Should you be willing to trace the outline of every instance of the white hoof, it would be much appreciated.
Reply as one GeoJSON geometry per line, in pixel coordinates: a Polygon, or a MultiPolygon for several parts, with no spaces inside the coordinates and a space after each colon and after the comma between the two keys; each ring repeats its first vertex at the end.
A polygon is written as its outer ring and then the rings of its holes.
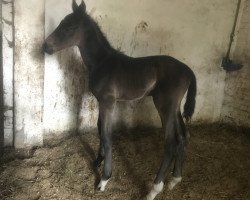
{"type": "Polygon", "coordinates": [[[98,185],[97,188],[98,189],[101,191],[104,191],[107,184],[109,180],[110,179],[106,180],[101,180],[98,185]]]}
{"type": "Polygon", "coordinates": [[[153,200],[157,195],[158,194],[162,191],[164,184],[165,183],[161,182],[158,184],[154,184],[153,187],[150,192],[146,197],[147,200],[153,200]]]}
{"type": "Polygon", "coordinates": [[[182,177],[173,177],[172,179],[168,184],[169,191],[170,190],[172,190],[180,181],[181,183],[182,177]]]}

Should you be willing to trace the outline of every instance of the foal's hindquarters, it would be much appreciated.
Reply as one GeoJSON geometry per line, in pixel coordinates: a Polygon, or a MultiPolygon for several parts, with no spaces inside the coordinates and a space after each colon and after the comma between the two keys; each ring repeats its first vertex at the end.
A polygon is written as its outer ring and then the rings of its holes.
{"type": "MultiPolygon", "coordinates": [[[[161,79],[157,86],[152,93],[153,99],[156,109],[157,109],[161,119],[163,131],[165,135],[165,142],[163,159],[160,168],[154,181],[153,187],[147,196],[147,200],[153,200],[159,192],[160,193],[163,189],[164,183],[167,173],[172,162],[174,162],[174,167],[171,180],[168,184],[168,188],[171,190],[181,181],[182,177],[182,166],[184,158],[185,150],[187,144],[188,134],[180,110],[180,105],[184,95],[188,89],[192,82],[193,86],[195,83],[195,91],[196,87],[195,78],[193,72],[189,68],[183,64],[178,62],[178,65],[174,66],[177,70],[171,71],[173,73],[169,73],[169,69],[165,74],[165,77],[161,79]]],[[[162,73],[164,74],[164,70],[162,73]]]]}
{"type": "Polygon", "coordinates": [[[181,181],[182,177],[182,165],[184,158],[185,149],[187,142],[187,133],[185,125],[180,110],[180,104],[183,97],[188,87],[189,81],[187,80],[181,80],[183,81],[172,83],[170,87],[169,84],[164,85],[164,83],[153,91],[153,99],[155,106],[159,113],[161,119],[163,131],[165,136],[165,142],[163,158],[160,168],[154,181],[153,187],[147,196],[147,200],[153,200],[159,192],[160,193],[163,189],[164,183],[167,173],[172,162],[174,162],[173,176],[168,184],[168,188],[171,190],[181,181]]]}

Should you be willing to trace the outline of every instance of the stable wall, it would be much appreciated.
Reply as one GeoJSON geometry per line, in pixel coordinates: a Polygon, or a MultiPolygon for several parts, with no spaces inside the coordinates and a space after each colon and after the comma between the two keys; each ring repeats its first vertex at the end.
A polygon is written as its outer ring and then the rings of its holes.
{"type": "MultiPolygon", "coordinates": [[[[162,0],[152,1],[148,0],[120,1],[98,1],[86,0],[87,12],[97,21],[111,43],[116,48],[131,56],[170,55],[184,62],[193,69],[197,77],[198,90],[196,110],[193,118],[194,122],[204,122],[208,123],[220,121],[226,116],[223,106],[225,106],[224,96],[225,84],[226,72],[220,67],[222,57],[226,54],[238,0],[219,0],[207,1],[189,0],[184,1],[162,0]]],[[[78,130],[83,131],[94,130],[96,126],[98,107],[96,100],[89,92],[87,74],[77,48],[72,48],[59,52],[52,56],[44,55],[41,51],[42,42],[49,33],[54,30],[64,16],[71,12],[71,0],[46,0],[42,1],[34,0],[28,4],[25,0],[15,1],[14,9],[15,28],[14,103],[15,135],[14,139],[16,147],[22,147],[42,144],[43,140],[55,136],[59,137],[78,130]]],[[[160,126],[160,120],[150,97],[135,103],[120,103],[115,113],[116,119],[114,124],[115,128],[142,126],[160,126]]]]}

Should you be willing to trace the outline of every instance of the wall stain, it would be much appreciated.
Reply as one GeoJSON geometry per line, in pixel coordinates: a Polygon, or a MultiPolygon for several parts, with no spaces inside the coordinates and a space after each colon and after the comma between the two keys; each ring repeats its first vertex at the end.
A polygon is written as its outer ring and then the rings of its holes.
{"type": "Polygon", "coordinates": [[[148,23],[144,21],[142,21],[136,26],[135,30],[136,32],[141,31],[139,32],[143,33],[147,32],[148,27],[148,23]]]}

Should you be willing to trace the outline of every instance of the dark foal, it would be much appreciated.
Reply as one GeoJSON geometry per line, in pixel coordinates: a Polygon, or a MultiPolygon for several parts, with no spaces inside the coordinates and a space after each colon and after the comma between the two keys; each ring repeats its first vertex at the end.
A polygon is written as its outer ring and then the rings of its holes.
{"type": "Polygon", "coordinates": [[[183,115],[186,119],[190,119],[194,111],[196,91],[196,79],[194,74],[191,69],[179,61],[169,56],[155,56],[136,58],[129,57],[115,50],[109,43],[97,25],[86,12],[86,7],[83,1],[79,7],[74,0],[72,1],[73,12],[64,18],[52,34],[45,40],[44,47],[44,51],[50,54],[60,50],[74,45],[78,46],[85,64],[88,68],[90,80],[89,86],[93,94],[99,102],[99,110],[98,129],[100,137],[100,146],[95,165],[99,167],[104,159],[104,167],[102,177],[98,187],[103,192],[107,183],[111,176],[112,170],[112,136],[111,138],[112,130],[113,112],[117,101],[127,101],[140,99],[146,96],[152,96],[155,106],[159,113],[165,135],[165,148],[163,160],[155,180],[154,186],[146,198],[152,200],[163,188],[163,184],[166,174],[171,163],[175,162],[173,173],[173,178],[168,185],[171,190],[177,183],[181,181],[182,165],[188,136],[182,116],[180,112],[180,106],[183,96],[187,91],[187,96],[183,115]]]}

